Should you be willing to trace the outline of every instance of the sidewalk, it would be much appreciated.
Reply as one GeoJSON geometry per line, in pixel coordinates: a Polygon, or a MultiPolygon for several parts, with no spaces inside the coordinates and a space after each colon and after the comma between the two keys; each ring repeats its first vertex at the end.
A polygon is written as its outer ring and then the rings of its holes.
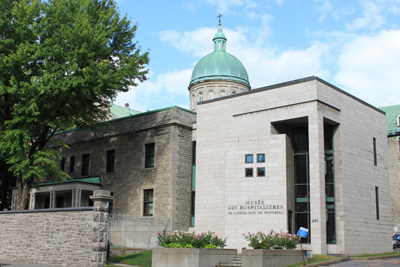
{"type": "Polygon", "coordinates": [[[48,267],[50,266],[42,265],[31,264],[21,263],[11,262],[1,261],[0,259],[0,267],[48,267]]]}

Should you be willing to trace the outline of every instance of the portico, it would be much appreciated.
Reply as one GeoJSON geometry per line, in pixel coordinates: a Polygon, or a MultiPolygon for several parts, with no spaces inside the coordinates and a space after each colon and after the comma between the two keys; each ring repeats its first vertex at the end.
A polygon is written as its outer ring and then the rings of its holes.
{"type": "MultiPolygon", "coordinates": [[[[96,190],[100,190],[101,183],[100,182],[100,177],[90,177],[92,178],[75,179],[64,181],[45,182],[39,184],[39,187],[31,190],[30,195],[29,209],[45,209],[75,207],[79,207],[92,206],[92,201],[88,198],[96,190]]],[[[14,210],[15,207],[15,202],[17,195],[16,188],[13,191],[12,206],[14,210]]]]}

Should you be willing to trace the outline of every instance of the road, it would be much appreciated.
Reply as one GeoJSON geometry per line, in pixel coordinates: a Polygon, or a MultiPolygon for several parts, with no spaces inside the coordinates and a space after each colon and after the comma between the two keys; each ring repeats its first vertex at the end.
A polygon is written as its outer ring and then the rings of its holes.
{"type": "Polygon", "coordinates": [[[374,259],[376,260],[351,260],[343,262],[327,265],[324,266],[346,267],[368,267],[366,266],[375,267],[399,267],[400,265],[400,257],[396,257],[397,258],[374,259]]]}

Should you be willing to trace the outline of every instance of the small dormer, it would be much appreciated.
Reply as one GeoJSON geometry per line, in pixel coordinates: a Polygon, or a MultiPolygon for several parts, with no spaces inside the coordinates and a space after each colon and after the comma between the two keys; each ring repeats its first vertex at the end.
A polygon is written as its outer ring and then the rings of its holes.
{"type": "Polygon", "coordinates": [[[400,133],[400,114],[398,114],[396,118],[396,125],[397,123],[396,133],[400,133]]]}
{"type": "Polygon", "coordinates": [[[397,124],[397,127],[400,127],[400,114],[398,115],[397,116],[396,120],[397,124]]]}

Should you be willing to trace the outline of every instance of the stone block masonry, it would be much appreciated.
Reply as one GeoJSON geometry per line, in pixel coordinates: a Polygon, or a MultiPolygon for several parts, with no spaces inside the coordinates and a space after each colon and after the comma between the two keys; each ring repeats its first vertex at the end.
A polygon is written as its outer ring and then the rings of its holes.
{"type": "Polygon", "coordinates": [[[17,211],[10,211],[0,212],[0,260],[18,262],[49,265],[50,266],[69,266],[73,267],[92,266],[105,266],[106,255],[107,231],[108,201],[112,200],[109,191],[95,191],[92,197],[94,201],[94,207],[37,210],[17,211]]]}

